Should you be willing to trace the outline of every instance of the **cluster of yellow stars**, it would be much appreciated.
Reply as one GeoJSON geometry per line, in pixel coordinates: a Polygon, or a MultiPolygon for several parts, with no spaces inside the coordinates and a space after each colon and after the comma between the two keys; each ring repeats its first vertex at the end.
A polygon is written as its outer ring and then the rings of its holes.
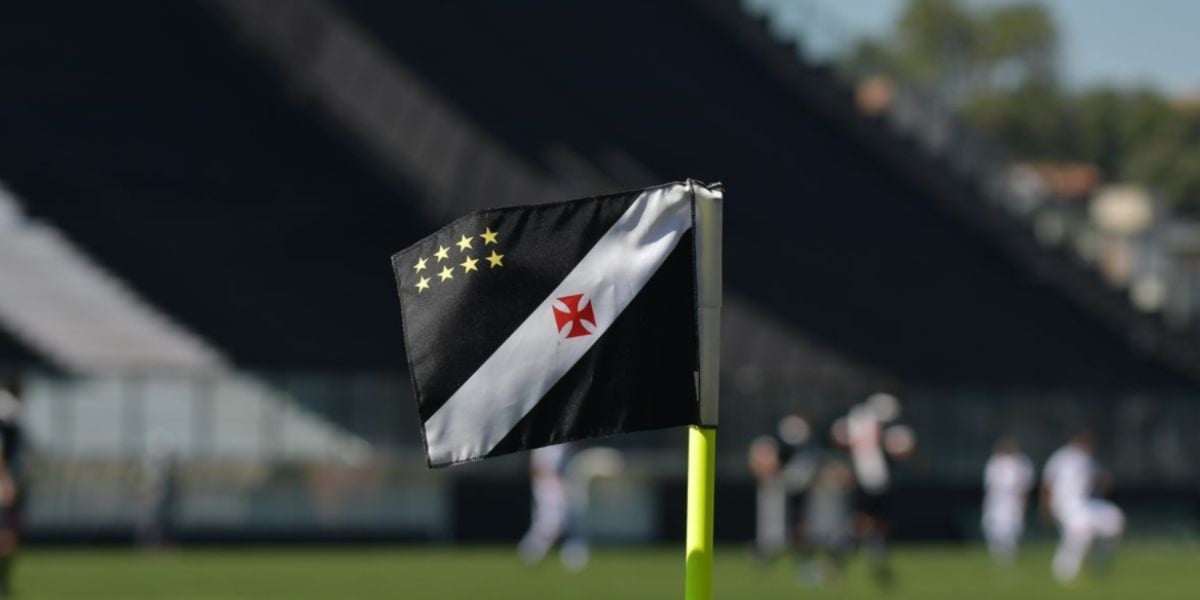
{"type": "MultiPolygon", "coordinates": [[[[439,245],[437,251],[430,257],[419,257],[413,268],[419,277],[415,286],[419,294],[429,289],[433,277],[438,277],[440,282],[445,282],[454,278],[455,269],[450,254],[451,249],[445,246],[439,245]],[[436,273],[430,271],[429,276],[421,276],[422,272],[430,268],[429,262],[430,258],[436,259],[433,268],[444,261],[451,261],[450,264],[442,266],[441,271],[436,273]]],[[[473,244],[477,237],[463,234],[459,241],[451,244],[458,247],[458,252],[464,260],[456,266],[461,267],[463,275],[479,270],[479,264],[481,260],[486,260],[491,270],[503,266],[504,254],[499,254],[493,248],[490,255],[476,258],[469,254],[475,250],[473,244]]],[[[487,246],[498,244],[497,233],[492,231],[489,227],[477,236],[481,240],[481,250],[487,246]]]]}

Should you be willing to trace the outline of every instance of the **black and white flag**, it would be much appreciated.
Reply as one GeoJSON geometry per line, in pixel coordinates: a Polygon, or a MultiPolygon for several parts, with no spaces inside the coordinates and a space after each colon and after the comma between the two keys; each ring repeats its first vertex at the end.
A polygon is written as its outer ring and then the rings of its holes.
{"type": "Polygon", "coordinates": [[[696,196],[719,196],[721,191],[690,180],[632,192],[552,204],[481,211],[462,218],[392,257],[401,303],[406,348],[430,466],[441,466],[547,445],[619,433],[699,423],[696,252],[693,229],[696,196]]]}

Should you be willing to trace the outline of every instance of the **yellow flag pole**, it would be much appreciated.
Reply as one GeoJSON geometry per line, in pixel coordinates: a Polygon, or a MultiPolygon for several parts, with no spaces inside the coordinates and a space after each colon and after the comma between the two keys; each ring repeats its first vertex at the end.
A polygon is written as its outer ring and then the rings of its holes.
{"type": "Polygon", "coordinates": [[[699,376],[700,424],[689,428],[689,449],[687,502],[685,600],[712,600],[715,445],[719,392],[720,346],[720,321],[722,282],[721,260],[723,191],[719,184],[710,187],[690,180],[695,200],[695,227],[699,339],[699,376]]]}
{"type": "Polygon", "coordinates": [[[688,465],[685,596],[686,600],[710,600],[712,596],[713,546],[713,516],[715,461],[715,428],[692,425],[689,429],[689,461],[688,465]]]}

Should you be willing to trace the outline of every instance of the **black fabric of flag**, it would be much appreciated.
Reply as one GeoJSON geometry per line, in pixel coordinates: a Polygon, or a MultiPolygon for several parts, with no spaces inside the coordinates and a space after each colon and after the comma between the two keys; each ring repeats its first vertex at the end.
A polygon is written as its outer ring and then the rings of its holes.
{"type": "Polygon", "coordinates": [[[406,348],[430,466],[440,466],[541,446],[620,433],[698,423],[696,390],[697,346],[695,245],[693,234],[693,181],[632,192],[562,203],[490,210],[468,215],[392,257],[401,302],[406,348]]]}

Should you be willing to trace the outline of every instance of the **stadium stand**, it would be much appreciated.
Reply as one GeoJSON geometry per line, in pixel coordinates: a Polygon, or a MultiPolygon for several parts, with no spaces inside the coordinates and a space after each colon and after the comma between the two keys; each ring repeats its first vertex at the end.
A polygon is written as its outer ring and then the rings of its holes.
{"type": "Polygon", "coordinates": [[[71,7],[77,18],[63,19],[53,4],[12,7],[2,25],[6,96],[0,109],[2,174],[33,216],[54,223],[94,258],[132,284],[139,294],[212,342],[237,365],[301,367],[392,366],[403,364],[387,258],[398,246],[426,231],[395,187],[388,187],[366,162],[322,128],[320,121],[299,108],[283,84],[240,52],[204,10],[188,4],[148,7],[131,4],[71,7]],[[52,39],[37,32],[57,30],[52,39]]]}
{"type": "MultiPolygon", "coordinates": [[[[563,148],[610,181],[625,183],[618,170],[604,168],[612,155],[626,155],[662,180],[692,176],[724,181],[731,188],[726,281],[749,301],[857,361],[914,384],[1177,385],[1190,379],[1129,340],[1128,333],[1081,309],[1063,282],[1042,276],[981,230],[969,212],[943,202],[948,193],[969,201],[979,196],[979,182],[960,181],[923,148],[854,113],[850,93],[823,70],[771,52],[773,41],[731,3],[656,3],[653,7],[637,6],[638,19],[626,19],[620,3],[599,8],[538,2],[482,3],[471,8],[438,5],[406,6],[350,1],[333,4],[307,2],[323,15],[342,9],[396,60],[481,129],[551,181],[562,177],[555,158],[563,148]],[[459,33],[447,44],[443,25],[459,33]]],[[[321,30],[317,22],[283,18],[300,10],[277,11],[273,23],[293,23],[315,50],[301,60],[319,62],[321,30]]],[[[1042,251],[1040,267],[1062,259],[1042,251]]]]}
{"type": "MultiPolygon", "coordinates": [[[[914,146],[905,164],[895,162],[886,128],[856,117],[837,81],[789,57],[791,70],[806,73],[804,92],[720,23],[742,13],[714,14],[707,3],[657,3],[629,21],[617,5],[604,10],[530,2],[479,5],[471,9],[350,2],[336,4],[454,112],[529,171],[552,183],[572,179],[569,163],[617,186],[689,176],[724,181],[730,188],[727,280],[747,301],[856,362],[912,383],[1168,385],[1189,381],[1115,328],[1083,310],[1055,280],[1042,277],[942,202],[929,177],[946,171],[914,146]],[[444,24],[462,33],[452,45],[425,23],[444,24]],[[616,156],[632,157],[637,175],[613,166],[616,156]]],[[[380,260],[428,230],[440,198],[412,164],[407,178],[382,165],[371,145],[331,124],[327,104],[293,91],[265,61],[249,59],[207,8],[186,4],[149,9],[118,5],[60,24],[51,5],[19,8],[3,44],[22,49],[23,65],[5,65],[6,85],[15,91],[0,112],[6,140],[0,159],[11,186],[32,201],[29,211],[54,223],[151,301],[212,342],[237,364],[266,367],[387,368],[402,364],[392,287],[380,260]],[[53,22],[74,40],[69,47],[38,40],[30,24],[53,22]],[[56,86],[54,73],[92,73],[89,85],[56,86]]],[[[976,187],[946,175],[953,192],[971,198],[976,187]]],[[[496,201],[481,193],[457,209],[496,201]]]]}
{"type": "Polygon", "coordinates": [[[0,321],[53,363],[74,374],[93,375],[116,372],[163,370],[181,372],[204,372],[224,368],[224,359],[200,339],[171,322],[169,318],[140,300],[122,283],[91,261],[57,230],[45,224],[30,222],[21,215],[15,199],[0,186],[0,211],[8,216],[0,221],[0,274],[6,283],[0,290],[0,321]]]}

